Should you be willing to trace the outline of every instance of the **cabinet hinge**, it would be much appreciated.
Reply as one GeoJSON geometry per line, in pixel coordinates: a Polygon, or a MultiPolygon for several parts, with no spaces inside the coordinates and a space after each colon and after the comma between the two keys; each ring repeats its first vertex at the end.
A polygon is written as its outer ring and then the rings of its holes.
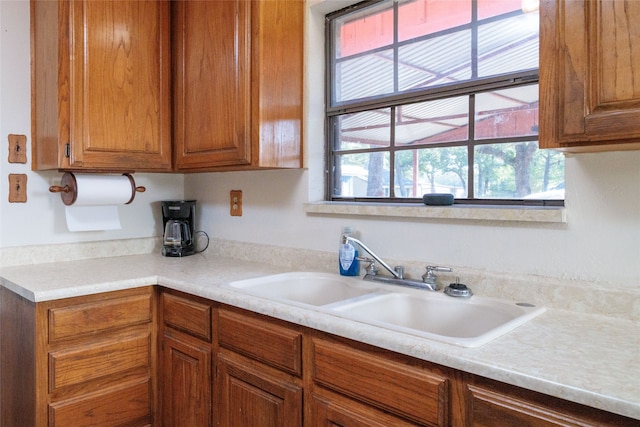
{"type": "Polygon", "coordinates": [[[70,157],[70,143],[66,143],[65,145],[64,152],[65,157],[68,158],[70,157]]]}

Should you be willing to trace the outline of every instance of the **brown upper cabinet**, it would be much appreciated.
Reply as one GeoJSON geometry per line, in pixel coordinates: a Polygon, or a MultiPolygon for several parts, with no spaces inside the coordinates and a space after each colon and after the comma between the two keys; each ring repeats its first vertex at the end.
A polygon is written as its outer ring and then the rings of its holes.
{"type": "Polygon", "coordinates": [[[301,168],[301,129],[303,101],[303,35],[304,1],[250,1],[234,0],[196,2],[186,1],[172,2],[174,105],[174,166],[177,171],[234,170],[268,168],[301,168]]]}
{"type": "Polygon", "coordinates": [[[640,2],[629,0],[543,0],[540,4],[540,47],[540,128],[539,143],[541,148],[553,148],[573,152],[640,149],[640,28],[637,24],[640,20],[640,2]]]}
{"type": "Polygon", "coordinates": [[[279,0],[231,1],[48,1],[32,0],[32,138],[34,170],[135,171],[203,171],[301,167],[301,147],[304,2],[279,0]]]}
{"type": "Polygon", "coordinates": [[[110,171],[167,171],[171,169],[170,57],[169,2],[160,1],[33,1],[31,6],[32,48],[32,110],[33,170],[56,169],[110,171]]]}

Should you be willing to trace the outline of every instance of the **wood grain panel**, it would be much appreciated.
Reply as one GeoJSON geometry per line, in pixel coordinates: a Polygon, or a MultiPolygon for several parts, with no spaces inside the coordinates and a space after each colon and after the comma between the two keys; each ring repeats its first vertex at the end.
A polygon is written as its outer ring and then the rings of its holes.
{"type": "Polygon", "coordinates": [[[129,370],[150,365],[151,349],[151,336],[147,334],[128,337],[119,337],[114,340],[103,341],[89,344],[80,348],[67,349],[51,352],[49,358],[50,392],[54,392],[63,387],[82,383],[116,374],[123,373],[129,370]]]}
{"type": "Polygon", "coordinates": [[[169,326],[186,332],[198,338],[211,342],[212,336],[211,332],[212,312],[212,306],[203,304],[191,300],[167,293],[162,293],[162,307],[164,323],[169,326]]]}
{"type": "Polygon", "coordinates": [[[172,331],[167,330],[163,339],[163,350],[161,366],[162,412],[162,425],[170,427],[207,427],[212,425],[212,390],[213,386],[212,367],[212,351],[210,345],[185,335],[180,336],[172,331]]]}
{"type": "Polygon", "coordinates": [[[33,170],[60,169],[115,171],[171,170],[171,83],[169,2],[156,0],[128,1],[48,1],[33,0],[31,4],[32,79],[32,108],[33,170]]]}
{"type": "Polygon", "coordinates": [[[540,5],[540,122],[539,147],[544,148],[555,148],[573,152],[583,152],[640,149],[640,94],[640,64],[637,59],[640,54],[640,28],[636,24],[640,18],[640,3],[636,1],[541,0],[540,5]]]}
{"type": "Polygon", "coordinates": [[[34,409],[36,405],[36,370],[37,357],[35,352],[37,330],[35,312],[35,304],[19,296],[3,286],[0,286],[0,340],[2,344],[0,356],[0,395],[1,399],[0,410],[0,426],[34,426],[37,419],[34,409]]]}
{"type": "Polygon", "coordinates": [[[322,395],[314,394],[311,401],[312,411],[312,417],[311,426],[316,427],[338,426],[343,427],[416,427],[420,425],[394,416],[390,414],[372,407],[345,398],[336,394],[327,395],[327,391],[322,390],[322,395]]]}
{"type": "Polygon", "coordinates": [[[302,164],[302,138],[304,54],[304,1],[255,1],[252,19],[253,42],[252,47],[252,103],[253,131],[252,139],[255,152],[259,154],[259,166],[277,168],[300,168],[302,164]]]}
{"type": "Polygon", "coordinates": [[[53,343],[64,339],[106,331],[133,325],[151,322],[152,306],[152,300],[150,295],[136,295],[131,296],[64,307],[50,308],[49,313],[49,342],[53,343]]]}
{"type": "Polygon", "coordinates": [[[251,123],[250,110],[251,100],[250,86],[251,8],[253,1],[231,1],[173,2],[174,102],[174,142],[175,164],[178,169],[233,165],[247,165],[251,163],[250,127],[251,123]]]}
{"type": "Polygon", "coordinates": [[[232,355],[226,355],[220,354],[217,363],[217,376],[218,394],[220,401],[219,423],[223,426],[244,427],[298,427],[302,425],[303,388],[288,380],[285,380],[261,370],[255,368],[255,364],[247,364],[237,359],[232,355]]]}
{"type": "Polygon", "coordinates": [[[301,376],[302,366],[302,333],[280,325],[274,321],[270,321],[220,308],[218,325],[219,331],[219,341],[220,345],[297,376],[301,376]]]}
{"type": "Polygon", "coordinates": [[[152,419],[151,406],[151,386],[148,380],[130,384],[119,387],[58,402],[49,405],[49,425],[60,427],[72,426],[77,427],[101,426],[102,427],[138,425],[150,424],[152,419]]]}
{"type": "Polygon", "coordinates": [[[433,372],[402,364],[336,343],[318,339],[313,339],[314,380],[316,383],[418,422],[436,426],[447,426],[449,407],[448,388],[448,379],[433,372]]]}
{"type": "Polygon", "coordinates": [[[73,144],[70,162],[72,167],[76,161],[85,167],[116,167],[123,163],[142,168],[167,168],[171,167],[170,122],[170,85],[168,4],[156,1],[126,1],[108,2],[78,1],[72,3],[73,28],[72,51],[74,56],[72,76],[78,78],[71,87],[72,112],[71,133],[73,144]]]}

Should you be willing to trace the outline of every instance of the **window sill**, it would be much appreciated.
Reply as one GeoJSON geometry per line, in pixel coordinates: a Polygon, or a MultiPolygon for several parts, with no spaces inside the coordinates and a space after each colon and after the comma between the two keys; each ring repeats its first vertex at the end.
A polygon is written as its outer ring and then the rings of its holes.
{"type": "Polygon", "coordinates": [[[566,209],[562,207],[548,207],[534,206],[530,207],[516,206],[488,206],[466,205],[438,206],[427,206],[420,204],[383,204],[340,202],[321,202],[304,203],[304,209],[307,214],[336,215],[349,215],[391,217],[422,219],[437,219],[471,221],[517,222],[556,223],[566,223],[566,209]]]}

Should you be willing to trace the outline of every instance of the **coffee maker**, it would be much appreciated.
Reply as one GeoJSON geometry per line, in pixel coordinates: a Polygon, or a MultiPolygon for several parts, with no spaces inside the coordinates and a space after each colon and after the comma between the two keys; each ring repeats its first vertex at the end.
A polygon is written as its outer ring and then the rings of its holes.
{"type": "Polygon", "coordinates": [[[195,200],[188,200],[184,201],[161,201],[163,220],[163,240],[162,255],[170,257],[179,257],[191,255],[196,252],[194,236],[195,230],[195,200]]]}

